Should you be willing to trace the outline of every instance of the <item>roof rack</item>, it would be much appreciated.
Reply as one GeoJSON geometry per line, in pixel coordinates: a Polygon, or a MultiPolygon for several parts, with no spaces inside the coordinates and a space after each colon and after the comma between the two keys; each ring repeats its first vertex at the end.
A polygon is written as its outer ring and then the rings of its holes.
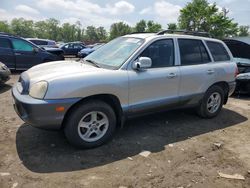
{"type": "Polygon", "coordinates": [[[132,34],[155,34],[152,32],[131,32],[133,33],[129,33],[132,34]]]}
{"type": "Polygon", "coordinates": [[[192,31],[182,30],[165,30],[158,32],[157,35],[162,35],[166,33],[175,34],[173,33],[178,33],[186,35],[191,35],[205,37],[211,37],[211,35],[207,32],[192,31]]]}

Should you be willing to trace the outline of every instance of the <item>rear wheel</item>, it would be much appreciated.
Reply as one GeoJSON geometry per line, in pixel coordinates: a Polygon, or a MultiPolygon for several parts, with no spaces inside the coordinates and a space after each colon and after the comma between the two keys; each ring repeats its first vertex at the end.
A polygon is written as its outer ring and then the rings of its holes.
{"type": "Polygon", "coordinates": [[[205,118],[212,118],[218,115],[222,108],[224,99],[224,93],[223,89],[219,86],[212,86],[212,87],[208,89],[201,102],[197,109],[198,114],[202,117],[205,118]]]}
{"type": "Polygon", "coordinates": [[[111,139],[114,133],[116,126],[116,116],[114,111],[107,103],[100,101],[90,101],[81,104],[74,109],[68,116],[65,126],[64,131],[67,138],[70,143],[80,148],[91,148],[99,146],[111,139]]]}

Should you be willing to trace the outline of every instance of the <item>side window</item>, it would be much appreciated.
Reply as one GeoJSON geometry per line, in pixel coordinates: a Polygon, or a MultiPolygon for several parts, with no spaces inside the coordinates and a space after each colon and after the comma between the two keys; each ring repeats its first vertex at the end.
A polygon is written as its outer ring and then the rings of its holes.
{"type": "Polygon", "coordinates": [[[214,61],[226,61],[230,60],[230,57],[227,51],[223,45],[223,44],[216,42],[208,41],[206,42],[209,49],[214,59],[214,61]]]}
{"type": "Polygon", "coordinates": [[[10,49],[11,47],[10,41],[8,39],[4,38],[0,38],[0,48],[5,48],[10,49]]]}
{"type": "Polygon", "coordinates": [[[160,40],[153,43],[144,50],[140,56],[143,57],[147,57],[151,58],[152,62],[152,68],[166,67],[173,66],[174,64],[174,47],[173,40],[171,39],[167,39],[163,40],[160,40]]]}
{"type": "Polygon", "coordinates": [[[201,40],[187,39],[178,39],[178,42],[180,51],[181,65],[191,65],[202,64],[207,63],[211,61],[207,51],[204,45],[201,40]]]}
{"type": "Polygon", "coordinates": [[[83,47],[79,44],[74,44],[74,49],[82,49],[83,47]]]}
{"type": "Polygon", "coordinates": [[[33,51],[33,46],[27,42],[23,40],[17,39],[12,39],[12,43],[13,47],[15,50],[26,51],[33,51]]]}

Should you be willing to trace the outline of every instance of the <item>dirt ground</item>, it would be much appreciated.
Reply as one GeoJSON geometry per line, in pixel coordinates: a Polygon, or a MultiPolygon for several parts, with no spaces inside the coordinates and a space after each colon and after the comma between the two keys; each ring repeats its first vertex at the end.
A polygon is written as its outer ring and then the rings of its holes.
{"type": "Polygon", "coordinates": [[[174,187],[224,188],[250,187],[250,141],[250,98],[246,96],[231,98],[218,117],[210,120],[201,119],[194,114],[192,110],[177,110],[134,119],[127,122],[124,128],[118,131],[113,141],[96,149],[86,150],[77,150],[68,144],[62,132],[53,132],[36,129],[24,123],[15,113],[12,105],[11,86],[18,80],[18,75],[13,75],[11,80],[5,85],[0,88],[0,188],[29,187],[33,188],[56,187],[77,187],[109,188],[113,187],[120,188],[174,187]],[[218,172],[229,174],[242,174],[246,180],[233,180],[219,177],[218,172]],[[143,151],[151,151],[150,155],[146,158],[138,154],[143,151]]]}

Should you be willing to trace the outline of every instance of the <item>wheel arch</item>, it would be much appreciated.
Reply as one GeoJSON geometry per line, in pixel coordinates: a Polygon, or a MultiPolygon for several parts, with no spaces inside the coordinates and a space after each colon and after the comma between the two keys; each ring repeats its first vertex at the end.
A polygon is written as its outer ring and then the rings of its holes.
{"type": "Polygon", "coordinates": [[[224,92],[224,100],[223,104],[226,104],[228,100],[229,86],[229,84],[225,81],[219,81],[221,82],[217,82],[210,86],[208,89],[214,86],[218,86],[222,88],[224,92]]]}
{"type": "Polygon", "coordinates": [[[70,107],[67,111],[64,117],[63,122],[61,128],[62,130],[65,126],[65,123],[70,113],[77,107],[83,103],[87,101],[94,100],[99,100],[104,102],[108,104],[113,108],[116,115],[117,121],[118,128],[119,126],[120,128],[123,124],[123,112],[119,98],[117,96],[110,94],[96,94],[98,95],[94,95],[86,97],[82,99],[70,107]]]}

